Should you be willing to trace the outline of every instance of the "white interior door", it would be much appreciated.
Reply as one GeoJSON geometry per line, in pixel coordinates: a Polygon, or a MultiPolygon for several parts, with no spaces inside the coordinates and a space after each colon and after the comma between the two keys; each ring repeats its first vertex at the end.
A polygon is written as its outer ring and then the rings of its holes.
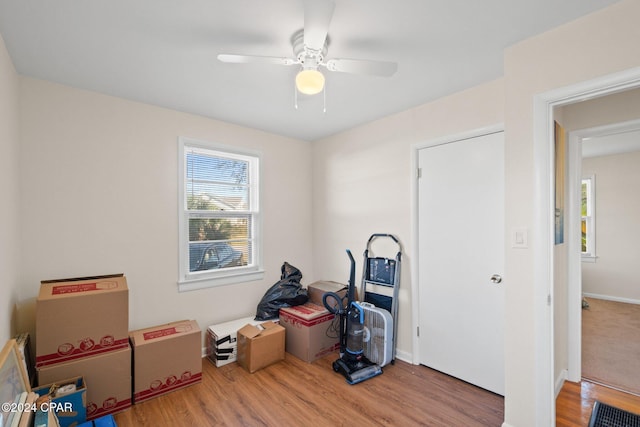
{"type": "Polygon", "coordinates": [[[504,266],[504,133],[500,132],[426,148],[419,150],[419,165],[421,172],[419,183],[419,327],[420,363],[504,396],[504,282],[501,277],[504,266]]]}

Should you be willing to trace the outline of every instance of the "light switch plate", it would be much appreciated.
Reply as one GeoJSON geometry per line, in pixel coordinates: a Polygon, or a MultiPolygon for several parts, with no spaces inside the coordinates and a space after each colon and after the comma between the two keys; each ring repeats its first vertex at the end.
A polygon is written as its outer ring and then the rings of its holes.
{"type": "Polygon", "coordinates": [[[528,248],[528,229],[525,227],[516,227],[512,229],[511,238],[512,248],[518,248],[522,249],[524,248],[528,248]]]}

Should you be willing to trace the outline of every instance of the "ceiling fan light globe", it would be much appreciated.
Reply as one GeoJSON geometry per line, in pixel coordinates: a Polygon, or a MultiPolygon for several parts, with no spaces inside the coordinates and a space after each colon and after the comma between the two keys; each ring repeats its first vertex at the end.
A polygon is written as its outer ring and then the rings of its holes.
{"type": "Polygon", "coordinates": [[[324,75],[320,71],[313,69],[307,69],[299,72],[296,76],[296,87],[298,91],[304,94],[311,95],[315,95],[322,91],[324,87],[325,81],[324,75]]]}

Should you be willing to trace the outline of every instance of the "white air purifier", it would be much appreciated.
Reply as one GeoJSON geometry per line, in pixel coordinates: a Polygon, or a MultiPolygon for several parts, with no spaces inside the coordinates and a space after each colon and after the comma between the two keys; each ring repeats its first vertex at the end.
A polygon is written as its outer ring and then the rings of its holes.
{"type": "Polygon", "coordinates": [[[364,311],[364,324],[365,328],[364,341],[364,354],[366,358],[380,366],[384,366],[390,363],[393,359],[393,336],[394,332],[393,325],[393,319],[389,311],[377,307],[371,303],[359,302],[364,311]]]}

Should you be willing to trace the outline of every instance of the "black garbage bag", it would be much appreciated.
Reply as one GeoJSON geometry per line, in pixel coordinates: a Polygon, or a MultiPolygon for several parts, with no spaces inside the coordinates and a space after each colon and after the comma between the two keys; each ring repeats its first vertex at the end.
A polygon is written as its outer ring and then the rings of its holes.
{"type": "Polygon", "coordinates": [[[279,317],[279,308],[286,307],[301,305],[308,301],[307,290],[302,288],[300,281],[302,277],[301,271],[285,261],[282,267],[281,279],[267,290],[258,305],[255,320],[264,321],[274,319],[279,317]]]}

